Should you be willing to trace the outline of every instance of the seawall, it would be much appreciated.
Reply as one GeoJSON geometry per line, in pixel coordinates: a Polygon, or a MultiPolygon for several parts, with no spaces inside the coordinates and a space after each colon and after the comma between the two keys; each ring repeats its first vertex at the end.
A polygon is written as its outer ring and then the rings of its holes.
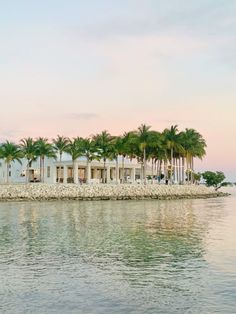
{"type": "Polygon", "coordinates": [[[205,186],[187,185],[176,185],[170,186],[153,184],[153,185],[124,184],[116,185],[107,184],[87,185],[61,184],[47,184],[35,183],[33,184],[20,184],[0,185],[0,201],[5,201],[20,200],[24,201],[41,200],[105,200],[152,199],[171,199],[194,198],[202,198],[219,197],[229,195],[229,194],[216,191],[205,186]]]}

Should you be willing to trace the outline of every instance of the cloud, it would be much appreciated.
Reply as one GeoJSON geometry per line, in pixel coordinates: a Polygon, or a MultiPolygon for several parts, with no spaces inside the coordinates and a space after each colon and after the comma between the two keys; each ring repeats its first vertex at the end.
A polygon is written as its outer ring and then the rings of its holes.
{"type": "Polygon", "coordinates": [[[134,41],[141,43],[141,49],[147,45],[147,40],[152,41],[154,50],[152,57],[155,55],[159,58],[172,58],[172,56],[180,55],[199,54],[208,57],[214,61],[235,66],[235,59],[234,57],[236,49],[235,41],[236,31],[236,22],[235,18],[236,8],[235,1],[228,1],[226,5],[225,0],[208,0],[190,1],[181,0],[175,2],[158,5],[151,1],[146,1],[142,15],[140,15],[140,9],[143,5],[137,6],[138,11],[133,16],[112,16],[102,21],[86,25],[82,28],[77,29],[76,36],[79,37],[79,43],[84,42],[93,46],[92,51],[96,51],[99,47],[105,46],[117,47],[123,46],[129,43],[128,49],[132,46],[134,41]]]}
{"type": "Polygon", "coordinates": [[[96,23],[84,25],[84,27],[79,30],[80,35],[88,38],[101,40],[120,37],[153,36],[163,34],[163,31],[168,33],[187,32],[192,35],[199,35],[204,37],[219,36],[219,34],[235,34],[235,29],[236,23],[234,18],[236,9],[235,2],[233,1],[228,1],[227,4],[221,0],[211,0],[187,1],[183,0],[165,4],[164,2],[158,5],[147,1],[145,10],[140,14],[141,5],[137,6],[137,12],[131,16],[121,15],[123,16],[112,15],[105,20],[96,23]]]}
{"type": "Polygon", "coordinates": [[[89,113],[83,112],[85,113],[72,113],[66,116],[69,117],[67,118],[78,120],[89,120],[94,119],[99,117],[100,116],[95,113],[89,113]]]}

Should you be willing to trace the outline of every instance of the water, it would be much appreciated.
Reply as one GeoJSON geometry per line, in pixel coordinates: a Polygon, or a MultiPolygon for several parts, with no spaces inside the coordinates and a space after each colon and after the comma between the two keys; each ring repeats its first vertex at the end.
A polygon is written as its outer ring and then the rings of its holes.
{"type": "Polygon", "coordinates": [[[236,196],[206,200],[148,201],[49,202],[19,203],[0,203],[0,313],[9,313],[124,313],[236,313],[236,196]]]}

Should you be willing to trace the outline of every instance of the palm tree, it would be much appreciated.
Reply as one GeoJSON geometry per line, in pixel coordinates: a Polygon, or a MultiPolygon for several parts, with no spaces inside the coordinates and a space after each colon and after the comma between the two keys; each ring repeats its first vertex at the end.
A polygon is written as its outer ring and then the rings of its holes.
{"type": "Polygon", "coordinates": [[[90,138],[86,138],[81,140],[81,154],[86,157],[87,161],[87,166],[86,183],[89,184],[90,184],[91,178],[91,162],[96,159],[98,159],[98,152],[95,143],[95,141],[90,138]]]}
{"type": "Polygon", "coordinates": [[[151,138],[152,138],[152,134],[150,130],[151,127],[144,124],[143,123],[140,127],[139,125],[137,132],[136,130],[137,142],[138,148],[139,148],[141,153],[140,157],[141,163],[141,171],[142,175],[141,180],[145,179],[144,180],[144,184],[146,184],[146,171],[147,163],[146,165],[147,159],[147,150],[148,146],[150,146],[152,141],[151,138]]]}
{"type": "Polygon", "coordinates": [[[19,162],[21,165],[21,159],[23,156],[22,152],[19,146],[14,143],[7,141],[5,143],[1,144],[0,149],[0,158],[4,160],[6,164],[7,170],[6,182],[9,183],[9,171],[11,163],[15,161],[15,160],[19,162]]]}
{"type": "Polygon", "coordinates": [[[148,143],[146,150],[147,160],[151,159],[152,169],[152,184],[154,181],[154,165],[160,156],[160,154],[163,148],[162,147],[162,134],[156,131],[150,131],[148,143]]]}
{"type": "Polygon", "coordinates": [[[66,148],[66,152],[71,156],[73,165],[73,183],[78,184],[78,169],[77,164],[76,162],[79,157],[82,156],[82,143],[83,139],[79,137],[71,139],[70,139],[66,148]]]}
{"type": "Polygon", "coordinates": [[[113,138],[106,130],[104,131],[103,131],[99,134],[93,136],[93,139],[98,150],[98,151],[100,157],[103,161],[103,171],[102,182],[105,183],[106,181],[105,177],[106,171],[106,163],[107,159],[112,158],[112,148],[113,150],[112,143],[113,138]]]}
{"type": "Polygon", "coordinates": [[[36,150],[36,146],[34,140],[30,137],[26,138],[21,139],[20,144],[20,145],[23,155],[27,160],[26,178],[26,182],[28,182],[30,181],[29,168],[31,165],[32,161],[36,160],[37,154],[36,156],[37,151],[36,150]]]}
{"type": "Polygon", "coordinates": [[[124,161],[127,156],[129,156],[130,160],[134,158],[136,156],[137,150],[137,135],[135,134],[136,133],[131,131],[129,132],[125,132],[121,138],[121,144],[120,151],[120,155],[122,155],[122,183],[124,183],[124,161]]]}
{"type": "MultiPolygon", "coordinates": [[[[181,132],[180,135],[181,143],[184,149],[184,156],[186,160],[187,174],[187,179],[188,183],[193,183],[194,163],[194,157],[197,157],[201,159],[205,154],[206,143],[201,134],[199,133],[195,130],[186,128],[185,131],[181,132]]],[[[184,164],[184,157],[183,159],[183,166],[184,164]]]]}
{"type": "Polygon", "coordinates": [[[55,149],[51,143],[49,143],[47,138],[40,137],[35,141],[36,154],[40,159],[40,181],[44,183],[44,179],[45,175],[44,172],[44,167],[45,157],[50,158],[56,159],[56,154],[55,149]]]}
{"type": "Polygon", "coordinates": [[[62,155],[64,151],[65,153],[69,142],[69,140],[68,138],[63,136],[57,135],[57,138],[53,139],[53,143],[56,150],[59,154],[59,164],[60,162],[58,177],[58,183],[62,182],[61,181],[62,175],[62,164],[61,166],[62,159],[62,155]]]}
{"type": "Polygon", "coordinates": [[[123,147],[122,137],[120,136],[114,136],[112,141],[113,149],[111,154],[111,158],[115,160],[116,162],[116,180],[115,178],[116,184],[118,184],[120,183],[119,176],[119,161],[118,159],[121,154],[123,147]]]}
{"type": "Polygon", "coordinates": [[[170,162],[170,183],[172,183],[173,179],[173,166],[174,156],[174,152],[183,152],[183,148],[181,144],[180,137],[178,131],[178,127],[176,124],[169,129],[165,129],[163,132],[164,139],[167,150],[168,151],[170,152],[169,156],[170,162]]]}

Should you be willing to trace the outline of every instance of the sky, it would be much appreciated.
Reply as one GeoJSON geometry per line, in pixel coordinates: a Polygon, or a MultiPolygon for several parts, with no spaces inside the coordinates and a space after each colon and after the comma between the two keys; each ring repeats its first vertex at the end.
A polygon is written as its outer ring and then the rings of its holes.
{"type": "Polygon", "coordinates": [[[0,140],[17,141],[21,138],[29,136],[36,137],[41,136],[52,138],[58,134],[68,136],[87,136],[106,130],[115,135],[137,128],[140,124],[144,123],[159,131],[176,124],[180,130],[187,128],[194,128],[202,134],[207,143],[207,155],[203,160],[196,163],[197,170],[225,171],[228,180],[236,180],[236,122],[236,0],[230,0],[90,0],[46,0],[36,1],[16,0],[0,1],[0,140]]]}

